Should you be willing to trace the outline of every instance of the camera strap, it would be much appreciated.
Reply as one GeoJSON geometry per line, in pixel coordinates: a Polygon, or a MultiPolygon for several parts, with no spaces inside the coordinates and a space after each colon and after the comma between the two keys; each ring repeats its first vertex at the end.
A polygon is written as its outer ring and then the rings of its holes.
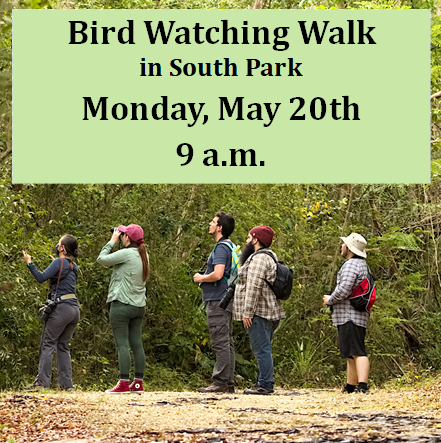
{"type": "Polygon", "coordinates": [[[56,300],[56,296],[58,289],[59,284],[61,276],[61,273],[63,268],[63,264],[64,262],[62,258],[61,259],[61,264],[59,273],[58,278],[57,284],[53,299],[54,303],[56,300]]]}
{"type": "Polygon", "coordinates": [[[221,294],[223,296],[230,287],[236,284],[239,276],[237,275],[229,285],[224,290],[221,294]]]}

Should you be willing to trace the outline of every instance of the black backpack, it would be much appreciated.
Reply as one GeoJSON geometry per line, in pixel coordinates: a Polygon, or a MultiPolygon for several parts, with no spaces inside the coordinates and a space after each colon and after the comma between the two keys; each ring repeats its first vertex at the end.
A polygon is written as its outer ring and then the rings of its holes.
{"type": "Polygon", "coordinates": [[[273,292],[277,299],[283,300],[287,300],[291,294],[293,283],[293,271],[275,258],[271,253],[265,250],[260,250],[255,253],[258,254],[264,254],[269,256],[275,261],[277,266],[276,273],[276,278],[273,284],[269,283],[265,278],[265,281],[273,292]]]}

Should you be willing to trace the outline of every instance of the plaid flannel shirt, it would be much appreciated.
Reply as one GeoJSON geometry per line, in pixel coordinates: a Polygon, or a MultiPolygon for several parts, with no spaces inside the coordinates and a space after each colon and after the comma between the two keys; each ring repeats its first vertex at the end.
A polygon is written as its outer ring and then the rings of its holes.
{"type": "MultiPolygon", "coordinates": [[[[256,315],[269,320],[278,320],[286,317],[282,308],[281,303],[276,297],[266,282],[265,279],[271,283],[275,282],[277,266],[273,259],[265,254],[259,254],[253,253],[239,269],[239,275],[234,298],[234,319],[240,321],[244,318],[252,318],[256,315]]],[[[277,259],[276,255],[271,249],[267,249],[277,259]]]]}
{"type": "Polygon", "coordinates": [[[337,286],[329,299],[328,304],[333,306],[332,314],[333,326],[342,325],[350,321],[361,327],[367,328],[370,313],[366,312],[360,312],[353,308],[348,298],[355,287],[368,277],[369,268],[364,259],[354,258],[345,261],[337,275],[337,286]]]}

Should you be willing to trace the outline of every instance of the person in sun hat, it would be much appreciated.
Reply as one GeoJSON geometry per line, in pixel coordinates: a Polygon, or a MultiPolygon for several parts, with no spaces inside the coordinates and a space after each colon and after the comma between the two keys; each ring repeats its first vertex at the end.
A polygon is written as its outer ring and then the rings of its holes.
{"type": "Polygon", "coordinates": [[[146,302],[145,287],[149,272],[149,259],[143,239],[144,234],[142,228],[134,223],[127,226],[121,225],[113,230],[111,239],[102,249],[96,261],[104,266],[113,266],[107,301],[110,305],[109,315],[117,349],[120,375],[120,379],[116,386],[105,392],[109,394],[143,393],[143,379],[145,367],[145,355],[141,335],[146,302]],[[131,360],[129,347],[133,353],[134,363],[134,381],[129,385],[131,360]],[[115,252],[111,253],[112,247],[120,239],[124,248],[115,252]]]}
{"type": "Polygon", "coordinates": [[[343,241],[341,253],[345,260],[337,276],[337,286],[331,295],[323,295],[324,306],[332,306],[332,313],[333,325],[338,328],[339,345],[341,357],[347,359],[347,384],[343,387],[343,392],[351,393],[356,391],[364,393],[368,391],[368,378],[370,366],[366,351],[365,342],[366,329],[369,321],[369,312],[361,312],[356,310],[349,301],[349,297],[356,286],[369,276],[369,268],[365,260],[367,256],[366,250],[367,240],[359,234],[353,233],[346,237],[340,237],[343,241]]]}
{"type": "Polygon", "coordinates": [[[273,334],[281,319],[285,317],[281,304],[266,281],[272,284],[276,278],[276,255],[270,248],[275,233],[269,226],[257,226],[249,231],[246,245],[240,257],[241,266],[239,270],[239,275],[234,298],[234,319],[242,322],[249,336],[252,351],[257,361],[258,367],[258,373],[256,385],[251,389],[244,390],[244,394],[259,395],[271,395],[274,391],[274,370],[271,343],[273,334]]]}

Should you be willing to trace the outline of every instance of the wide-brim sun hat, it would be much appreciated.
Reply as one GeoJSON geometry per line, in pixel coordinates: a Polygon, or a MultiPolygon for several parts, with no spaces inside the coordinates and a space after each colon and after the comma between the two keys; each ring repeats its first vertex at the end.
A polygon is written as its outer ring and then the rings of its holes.
{"type": "Polygon", "coordinates": [[[355,254],[366,259],[367,255],[365,250],[367,243],[365,238],[359,234],[355,233],[351,233],[348,237],[340,237],[349,250],[355,254]]]}

